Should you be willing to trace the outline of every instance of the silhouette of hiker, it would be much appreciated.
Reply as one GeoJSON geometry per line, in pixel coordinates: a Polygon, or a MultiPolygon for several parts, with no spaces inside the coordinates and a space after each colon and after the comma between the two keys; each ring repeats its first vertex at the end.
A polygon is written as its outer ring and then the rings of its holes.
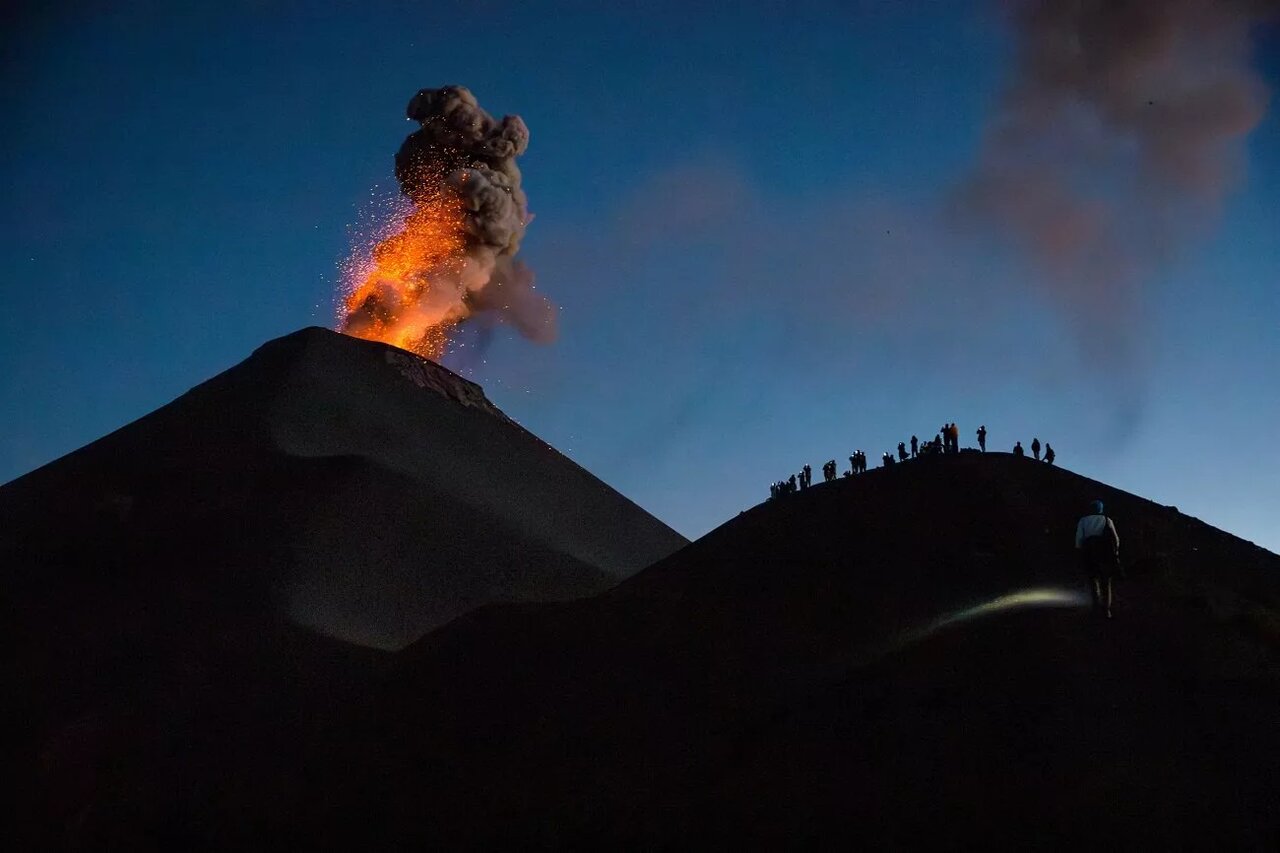
{"type": "Polygon", "coordinates": [[[1038,439],[1033,437],[1031,448],[1033,456],[1036,461],[1039,461],[1040,457],[1041,444],[1038,439]]]}
{"type": "Polygon", "coordinates": [[[937,434],[933,442],[934,453],[939,453],[943,452],[943,442],[941,434],[937,434]]]}
{"type": "Polygon", "coordinates": [[[856,474],[858,471],[857,457],[856,454],[849,457],[850,463],[850,474],[856,474]]]}
{"type": "Polygon", "coordinates": [[[981,452],[985,453],[985,448],[987,432],[985,426],[986,425],[981,425],[977,431],[977,436],[979,445],[981,452]]]}
{"type": "Polygon", "coordinates": [[[1056,455],[1050,444],[1049,445],[1046,441],[1045,448],[1044,460],[1047,464],[1052,465],[1056,457],[1056,455]]]}
{"type": "Polygon", "coordinates": [[[904,442],[899,442],[897,447],[898,453],[898,457],[900,461],[906,461],[908,458],[908,453],[904,442]]]}
{"type": "Polygon", "coordinates": [[[953,454],[954,453],[958,453],[960,449],[959,446],[959,430],[957,424],[953,421],[950,425],[950,431],[949,436],[953,454]]]}
{"type": "Polygon", "coordinates": [[[917,436],[913,435],[910,440],[910,454],[911,458],[917,458],[918,452],[918,440],[917,436]]]}
{"type": "Polygon", "coordinates": [[[812,481],[811,478],[812,472],[811,467],[807,464],[803,466],[801,474],[802,476],[801,488],[806,489],[810,486],[812,481]]]}
{"type": "Polygon", "coordinates": [[[1112,618],[1113,589],[1113,578],[1119,568],[1118,556],[1119,538],[1113,522],[1104,513],[1104,506],[1102,500],[1094,500],[1090,513],[1079,520],[1075,535],[1075,547],[1090,578],[1095,613],[1104,608],[1106,618],[1112,618]]]}
{"type": "Polygon", "coordinates": [[[787,489],[789,493],[795,493],[797,486],[797,478],[795,474],[792,474],[787,482],[787,489]]]}
{"type": "Polygon", "coordinates": [[[1013,450],[1014,455],[1018,457],[1024,457],[1025,453],[1019,440],[1015,445],[1015,447],[1013,450]]]}

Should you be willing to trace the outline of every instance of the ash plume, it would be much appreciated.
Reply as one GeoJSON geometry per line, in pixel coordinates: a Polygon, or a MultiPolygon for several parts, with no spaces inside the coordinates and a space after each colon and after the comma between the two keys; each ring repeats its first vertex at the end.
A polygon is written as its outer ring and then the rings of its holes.
{"type": "Polygon", "coordinates": [[[402,227],[373,247],[370,263],[355,268],[346,301],[342,332],[389,341],[432,357],[443,355],[450,329],[478,314],[511,326],[528,339],[544,344],[557,337],[553,304],[535,291],[532,270],[515,258],[530,218],[516,160],[528,148],[529,132],[519,115],[496,120],[480,107],[470,90],[460,86],[420,90],[409,102],[406,116],[421,126],[404,140],[395,158],[395,175],[410,208],[402,227]]]}
{"type": "Polygon", "coordinates": [[[1090,351],[1121,364],[1131,360],[1130,341],[1143,285],[1182,241],[1209,225],[1240,173],[1243,138],[1259,123],[1266,109],[1267,92],[1251,63],[1250,30],[1280,4],[1222,0],[1030,0],[1009,4],[1016,38],[1015,75],[988,125],[977,166],[954,200],[961,220],[987,225],[1031,259],[1042,286],[1090,351]]]}

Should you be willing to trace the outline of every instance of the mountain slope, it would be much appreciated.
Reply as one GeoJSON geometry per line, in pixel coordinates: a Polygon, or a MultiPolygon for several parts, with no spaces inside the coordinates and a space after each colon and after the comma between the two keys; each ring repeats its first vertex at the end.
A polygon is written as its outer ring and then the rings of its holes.
{"type": "MultiPolygon", "coordinates": [[[[320,798],[368,817],[380,843],[490,846],[519,839],[554,845],[727,843],[792,844],[798,840],[924,845],[1068,846],[1156,842],[1258,846],[1280,839],[1274,757],[1280,754],[1280,729],[1273,724],[1280,688],[1280,558],[1174,511],[1056,468],[1000,454],[965,454],[882,470],[756,507],[606,594],[574,603],[483,607],[399,653],[383,684],[362,705],[334,723],[317,760],[328,769],[320,798]],[[1090,615],[1070,544],[1075,520],[1095,496],[1106,500],[1119,529],[1130,574],[1112,623],[1090,615]]],[[[351,840],[338,820],[327,825],[333,839],[351,840]]]]}
{"type": "Polygon", "coordinates": [[[547,600],[595,593],[686,544],[683,538],[503,415],[477,387],[439,366],[388,346],[311,328],[266,344],[245,361],[163,408],[0,489],[0,551],[14,581],[40,584],[50,571],[105,569],[104,564],[129,562],[129,571],[200,577],[229,595],[238,583],[256,591],[262,584],[298,622],[364,644],[398,648],[480,602],[509,598],[547,600]]]}
{"type": "Polygon", "coordinates": [[[0,614],[8,631],[1,673],[13,720],[0,734],[11,812],[19,849],[129,846],[134,849],[240,848],[256,842],[304,789],[303,748],[332,709],[361,695],[395,649],[486,601],[570,599],[598,592],[686,543],[683,538],[503,415],[475,385],[407,352],[318,329],[308,329],[264,345],[246,360],[159,410],[0,489],[0,614]]]}

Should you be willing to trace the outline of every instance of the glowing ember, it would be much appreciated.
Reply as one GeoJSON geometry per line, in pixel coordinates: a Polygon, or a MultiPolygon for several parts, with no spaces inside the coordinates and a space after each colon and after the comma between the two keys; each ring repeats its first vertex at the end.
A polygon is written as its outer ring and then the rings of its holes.
{"type": "Polygon", "coordinates": [[[446,187],[439,187],[437,191],[412,203],[400,229],[375,245],[364,262],[353,261],[346,266],[342,322],[345,333],[366,339],[383,341],[433,359],[439,359],[447,345],[449,330],[465,317],[457,290],[467,258],[462,200],[446,187]]]}
{"type": "Polygon", "coordinates": [[[527,339],[547,343],[556,337],[554,307],[534,291],[532,271],[515,257],[530,217],[515,160],[528,146],[528,129],[517,115],[497,120],[480,108],[473,95],[462,86],[420,90],[408,104],[407,116],[421,126],[403,142],[396,158],[396,176],[403,197],[387,229],[369,246],[360,247],[345,265],[338,328],[354,336],[386,342],[436,360],[444,355],[452,329],[474,315],[486,315],[492,322],[510,324],[527,339]]]}

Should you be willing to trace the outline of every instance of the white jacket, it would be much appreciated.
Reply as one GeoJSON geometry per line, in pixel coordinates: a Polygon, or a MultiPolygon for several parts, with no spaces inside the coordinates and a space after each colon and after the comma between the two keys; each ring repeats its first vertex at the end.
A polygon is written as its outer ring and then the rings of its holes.
{"type": "Polygon", "coordinates": [[[1112,521],[1107,516],[1094,514],[1082,517],[1078,523],[1075,536],[1075,549],[1080,549],[1085,538],[1107,535],[1108,531],[1114,543],[1114,547],[1118,550],[1119,542],[1118,534],[1112,521]]]}

